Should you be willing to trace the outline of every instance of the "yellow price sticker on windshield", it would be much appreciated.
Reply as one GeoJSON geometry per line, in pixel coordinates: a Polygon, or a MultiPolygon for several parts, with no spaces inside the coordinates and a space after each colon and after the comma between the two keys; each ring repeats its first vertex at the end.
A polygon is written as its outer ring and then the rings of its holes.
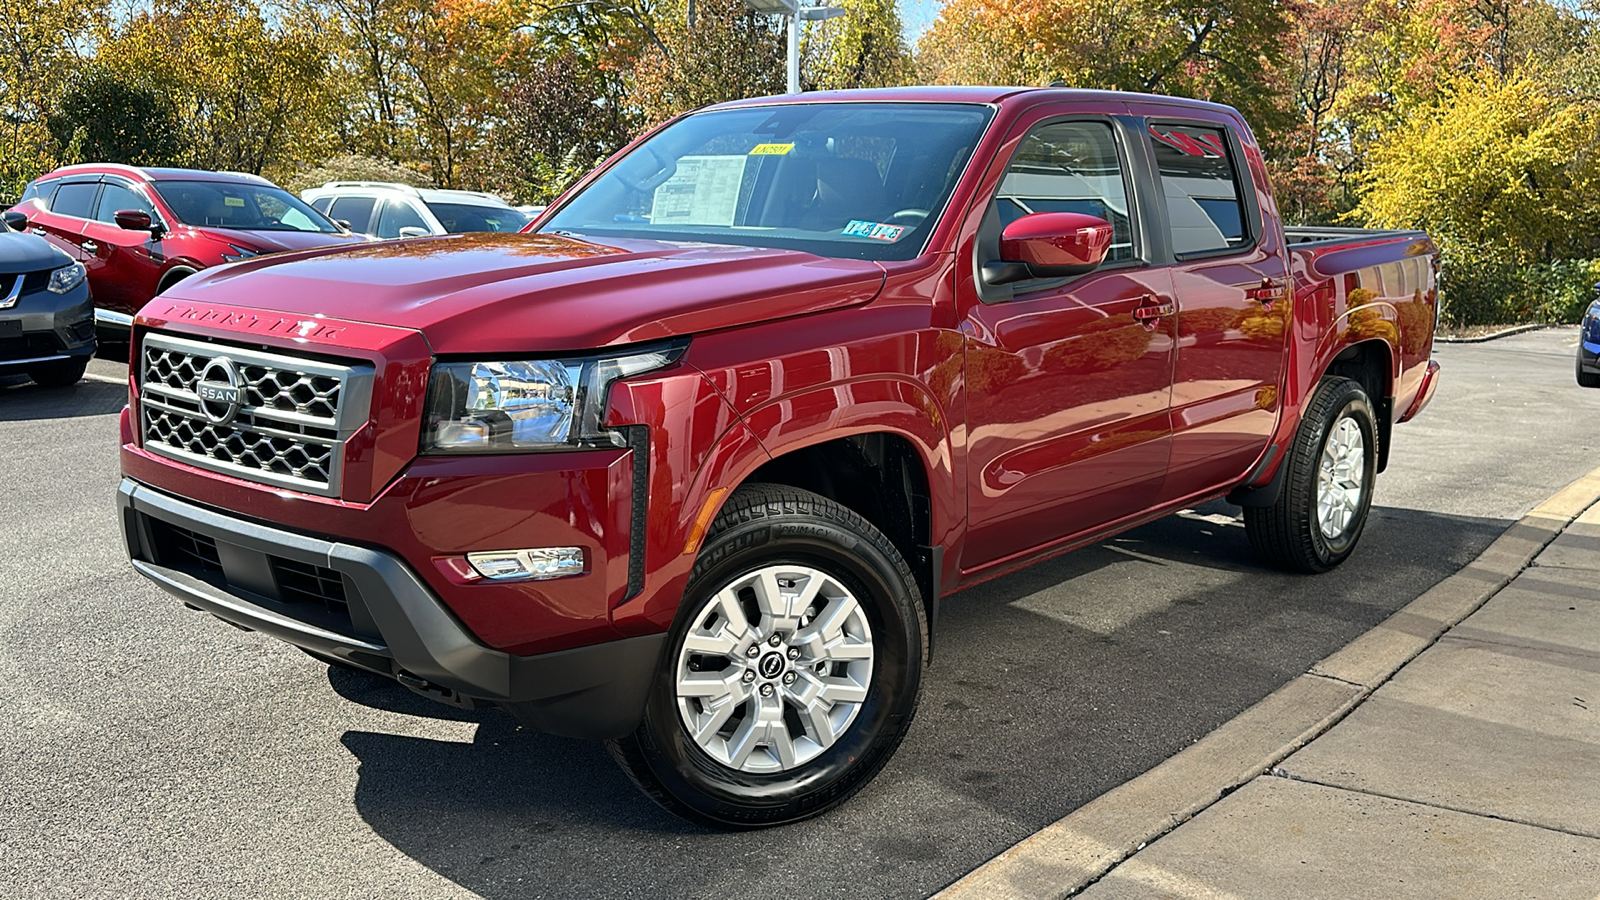
{"type": "Polygon", "coordinates": [[[232,207],[244,207],[245,203],[244,199],[240,197],[224,197],[223,199],[225,206],[232,207]]]}
{"type": "Polygon", "coordinates": [[[749,151],[749,155],[785,155],[791,152],[795,146],[794,143],[765,143],[756,146],[749,151]]]}

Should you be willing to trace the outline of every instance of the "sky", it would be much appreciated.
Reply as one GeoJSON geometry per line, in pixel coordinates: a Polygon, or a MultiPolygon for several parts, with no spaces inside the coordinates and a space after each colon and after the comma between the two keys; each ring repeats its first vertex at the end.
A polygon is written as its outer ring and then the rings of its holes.
{"type": "Polygon", "coordinates": [[[914,43],[928,27],[936,17],[940,8],[940,0],[899,0],[900,9],[903,26],[903,34],[908,43],[914,43]]]}

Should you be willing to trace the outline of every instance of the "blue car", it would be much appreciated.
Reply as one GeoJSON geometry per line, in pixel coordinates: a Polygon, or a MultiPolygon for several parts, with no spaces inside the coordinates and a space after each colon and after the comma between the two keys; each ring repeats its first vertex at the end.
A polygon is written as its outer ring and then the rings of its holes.
{"type": "Polygon", "coordinates": [[[77,383],[96,350],[93,311],[83,265],[38,236],[13,232],[10,213],[0,230],[0,375],[23,373],[40,386],[55,387],[77,383]]]}
{"type": "MultiPolygon", "coordinates": [[[[1600,387],[1600,296],[1597,296],[1587,309],[1582,320],[1576,362],[1576,379],[1579,385],[1585,387],[1600,387]]],[[[1600,284],[1596,284],[1596,292],[1600,294],[1600,284]]]]}

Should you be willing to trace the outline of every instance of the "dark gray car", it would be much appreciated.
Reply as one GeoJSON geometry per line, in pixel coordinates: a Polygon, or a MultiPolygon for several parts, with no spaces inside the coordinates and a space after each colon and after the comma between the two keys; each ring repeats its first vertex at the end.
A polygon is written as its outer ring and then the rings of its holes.
{"type": "Polygon", "coordinates": [[[96,350],[93,311],[83,266],[38,236],[11,232],[10,227],[0,227],[0,375],[24,373],[40,386],[61,386],[77,383],[96,350]]]}

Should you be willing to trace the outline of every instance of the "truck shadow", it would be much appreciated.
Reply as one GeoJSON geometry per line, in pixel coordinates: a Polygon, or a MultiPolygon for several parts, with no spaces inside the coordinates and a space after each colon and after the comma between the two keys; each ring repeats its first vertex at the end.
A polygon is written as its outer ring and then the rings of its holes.
{"type": "Polygon", "coordinates": [[[128,390],[125,386],[85,380],[69,387],[49,388],[39,387],[23,376],[0,377],[0,421],[18,421],[68,418],[117,414],[128,401],[128,390]]]}
{"type": "Polygon", "coordinates": [[[946,598],[919,716],[896,757],[869,788],[830,815],[775,831],[735,834],[710,832],[679,822],[637,792],[599,745],[529,733],[499,711],[462,713],[429,703],[390,683],[334,684],[347,698],[383,708],[480,722],[472,745],[366,732],[346,732],[343,743],[361,762],[354,803],[372,830],[420,864],[482,896],[699,896],[748,890],[749,884],[800,885],[813,894],[925,897],[1022,838],[1177,752],[1272,692],[1469,562],[1512,523],[1377,507],[1360,548],[1346,566],[1318,577],[1268,571],[1257,564],[1233,509],[1217,502],[946,598]]]}

